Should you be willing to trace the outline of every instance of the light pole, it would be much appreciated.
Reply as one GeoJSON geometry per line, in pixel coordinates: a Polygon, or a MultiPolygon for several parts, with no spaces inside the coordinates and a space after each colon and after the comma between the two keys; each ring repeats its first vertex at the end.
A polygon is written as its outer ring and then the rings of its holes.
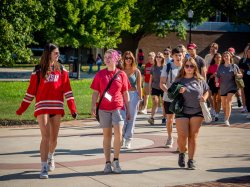
{"type": "Polygon", "coordinates": [[[194,13],[192,10],[189,10],[188,12],[189,24],[190,22],[189,27],[189,43],[191,43],[191,33],[192,21],[194,13]]]}

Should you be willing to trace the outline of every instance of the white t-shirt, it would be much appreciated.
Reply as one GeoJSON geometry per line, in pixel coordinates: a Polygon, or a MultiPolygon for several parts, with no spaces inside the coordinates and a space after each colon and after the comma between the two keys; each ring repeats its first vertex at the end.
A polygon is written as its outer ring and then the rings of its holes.
{"type": "MultiPolygon", "coordinates": [[[[171,68],[168,74],[167,73],[167,65],[164,65],[161,73],[161,77],[163,77],[167,79],[166,85],[168,89],[171,86],[178,74],[180,69],[181,69],[181,65],[180,67],[176,66],[172,61],[171,66],[171,68]],[[172,81],[172,82],[169,81],[173,80],[172,81]],[[172,74],[171,72],[172,70],[172,74]]],[[[168,92],[164,92],[163,99],[163,100],[168,102],[172,102],[172,100],[168,98],[167,93],[168,92]]]]}
{"type": "Polygon", "coordinates": [[[209,53],[209,54],[206,55],[204,60],[205,62],[206,68],[208,68],[211,62],[214,55],[213,55],[209,53]]]}

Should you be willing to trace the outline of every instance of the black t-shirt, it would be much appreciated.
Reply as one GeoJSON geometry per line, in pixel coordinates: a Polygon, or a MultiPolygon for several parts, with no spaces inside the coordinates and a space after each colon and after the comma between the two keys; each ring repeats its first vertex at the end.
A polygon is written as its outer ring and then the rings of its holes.
{"type": "Polygon", "coordinates": [[[245,59],[243,58],[242,58],[239,63],[239,67],[242,71],[243,69],[243,75],[244,83],[248,82],[246,83],[250,84],[250,58],[245,59]]]}
{"type": "Polygon", "coordinates": [[[199,72],[201,75],[201,71],[204,66],[205,68],[205,62],[203,58],[197,55],[195,59],[196,62],[198,67],[199,72]]]}

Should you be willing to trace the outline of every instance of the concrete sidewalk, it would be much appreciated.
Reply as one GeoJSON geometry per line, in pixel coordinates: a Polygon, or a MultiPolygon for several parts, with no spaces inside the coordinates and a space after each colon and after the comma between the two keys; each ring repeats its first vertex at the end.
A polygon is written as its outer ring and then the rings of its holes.
{"type": "MultiPolygon", "coordinates": [[[[240,113],[239,109],[234,108],[231,120],[231,127],[227,127],[220,123],[214,124],[205,124],[202,126],[198,140],[198,147],[195,159],[197,164],[197,169],[192,171],[185,169],[180,169],[177,164],[178,156],[176,152],[176,139],[177,135],[175,127],[174,130],[175,143],[173,148],[167,150],[164,146],[166,139],[166,128],[162,125],[160,116],[158,114],[156,122],[160,125],[149,126],[147,122],[148,115],[139,115],[137,119],[134,139],[131,150],[122,150],[120,159],[123,172],[122,174],[114,174],[104,175],[103,170],[105,161],[102,149],[102,137],[101,130],[95,120],[91,119],[63,122],[60,130],[55,159],[56,159],[56,170],[50,173],[48,181],[39,179],[40,165],[39,149],[40,137],[40,132],[38,126],[4,128],[0,128],[0,183],[1,187],[6,186],[117,186],[225,186],[250,186],[250,122],[245,118],[246,114],[240,113]]],[[[219,116],[221,121],[223,116],[219,116]]]]}

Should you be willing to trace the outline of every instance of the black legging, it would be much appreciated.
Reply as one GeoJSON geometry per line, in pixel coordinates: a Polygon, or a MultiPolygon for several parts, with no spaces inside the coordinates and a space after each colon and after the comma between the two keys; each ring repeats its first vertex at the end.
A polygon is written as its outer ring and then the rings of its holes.
{"type": "Polygon", "coordinates": [[[250,112],[250,96],[249,98],[250,94],[250,83],[243,82],[245,83],[244,91],[245,95],[246,105],[248,112],[250,112]]]}

